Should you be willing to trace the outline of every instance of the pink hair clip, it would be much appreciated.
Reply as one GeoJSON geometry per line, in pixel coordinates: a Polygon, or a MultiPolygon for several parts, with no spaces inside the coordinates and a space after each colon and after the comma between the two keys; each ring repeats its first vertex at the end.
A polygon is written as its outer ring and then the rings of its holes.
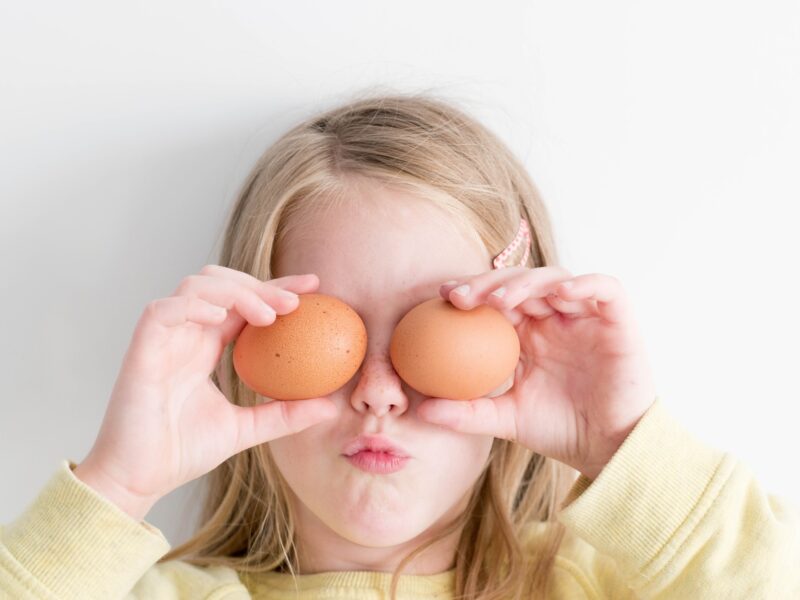
{"type": "Polygon", "coordinates": [[[520,225],[517,234],[505,249],[493,259],[493,265],[495,269],[507,267],[506,260],[524,240],[525,246],[523,255],[517,264],[512,266],[520,266],[525,264],[530,253],[531,237],[529,226],[524,216],[520,221],[520,225]]]}

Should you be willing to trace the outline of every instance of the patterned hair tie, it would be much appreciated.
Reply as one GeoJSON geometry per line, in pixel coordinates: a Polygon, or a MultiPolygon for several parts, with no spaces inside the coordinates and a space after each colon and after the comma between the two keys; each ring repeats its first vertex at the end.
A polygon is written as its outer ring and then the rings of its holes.
{"type": "Polygon", "coordinates": [[[530,253],[531,237],[529,226],[524,216],[520,221],[520,225],[517,234],[505,249],[493,259],[493,267],[496,269],[503,268],[510,265],[506,265],[506,260],[524,240],[525,246],[523,255],[516,265],[511,266],[520,266],[525,264],[530,253]]]}

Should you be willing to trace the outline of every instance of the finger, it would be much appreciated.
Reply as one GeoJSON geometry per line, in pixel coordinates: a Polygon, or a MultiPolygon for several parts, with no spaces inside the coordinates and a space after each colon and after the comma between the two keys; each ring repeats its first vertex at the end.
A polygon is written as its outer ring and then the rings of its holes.
{"type": "Polygon", "coordinates": [[[417,415],[426,421],[436,424],[445,426],[460,432],[493,436],[516,441],[517,433],[515,411],[515,406],[508,393],[493,398],[480,398],[466,401],[437,398],[428,399],[419,404],[417,408],[417,415]]]}
{"type": "Polygon", "coordinates": [[[218,324],[225,320],[228,312],[225,308],[207,302],[201,298],[197,298],[193,296],[171,296],[167,298],[160,298],[149,303],[142,314],[140,329],[140,335],[148,335],[155,327],[168,328],[175,327],[189,323],[196,323],[200,325],[213,325],[218,324]]]}
{"type": "Polygon", "coordinates": [[[454,287],[445,287],[446,298],[457,307],[469,310],[485,302],[498,309],[511,309],[529,297],[545,297],[558,282],[571,278],[572,274],[561,266],[548,266],[539,268],[511,267],[489,271],[472,277],[457,281],[454,287]],[[500,296],[492,293],[503,288],[504,294],[500,296]]]}
{"type": "Polygon", "coordinates": [[[174,327],[191,322],[210,325],[222,322],[227,315],[227,310],[223,307],[218,306],[197,297],[187,296],[179,296],[156,300],[150,303],[146,309],[153,317],[152,321],[164,327],[174,327]]]}
{"type": "Polygon", "coordinates": [[[278,311],[287,312],[286,307],[291,305],[292,310],[298,304],[297,295],[292,292],[286,291],[273,286],[264,290],[260,294],[249,286],[230,279],[220,277],[201,275],[191,275],[184,278],[178,289],[178,296],[194,296],[199,297],[215,305],[230,309],[235,308],[237,313],[255,325],[263,326],[273,323],[278,311]]]}
{"type": "Polygon", "coordinates": [[[243,407],[232,404],[230,405],[238,420],[238,434],[235,446],[236,453],[256,445],[298,432],[318,423],[338,416],[338,409],[332,401],[322,398],[291,401],[269,401],[250,407],[243,407]]]}
{"type": "Polygon", "coordinates": [[[546,296],[546,302],[558,312],[569,318],[575,318],[599,316],[593,299],[574,301],[569,301],[565,300],[555,293],[551,293],[546,296]]]}
{"type": "MultiPolygon", "coordinates": [[[[227,274],[232,277],[237,273],[249,278],[248,285],[252,285],[255,280],[254,291],[271,306],[277,315],[284,315],[293,312],[299,305],[298,295],[315,291],[320,285],[319,277],[313,273],[294,275],[289,275],[265,281],[260,281],[246,274],[228,269],[226,270],[234,272],[227,274]]],[[[244,320],[234,314],[221,326],[221,340],[224,346],[236,339],[245,325],[244,320]]],[[[209,270],[213,272],[214,265],[208,265],[209,270]]],[[[271,324],[274,320],[267,323],[271,324]]]]}
{"type": "MultiPolygon", "coordinates": [[[[148,339],[154,340],[161,339],[173,328],[183,326],[188,322],[198,323],[223,328],[236,318],[240,323],[244,323],[244,319],[217,302],[210,302],[199,297],[182,295],[158,299],[151,302],[145,307],[135,331],[133,345],[148,339]],[[224,318],[217,319],[213,314],[215,309],[223,310],[226,314],[224,318]]],[[[260,326],[266,325],[275,320],[274,311],[271,315],[266,313],[255,316],[260,326]]],[[[224,341],[219,351],[230,341],[224,341]]],[[[256,311],[260,309],[253,307],[247,311],[256,311]]],[[[253,300],[254,304],[261,300],[253,300]]],[[[242,326],[238,328],[239,332],[242,326]]]]}
{"type": "Polygon", "coordinates": [[[204,266],[198,275],[193,275],[184,279],[173,294],[185,293],[201,277],[216,279],[222,279],[236,282],[251,289],[269,303],[278,314],[286,314],[296,308],[296,298],[297,294],[309,292],[317,288],[319,284],[319,277],[313,273],[286,276],[262,281],[247,273],[219,265],[208,264],[204,266]]]}
{"type": "MultiPolygon", "coordinates": [[[[515,307],[524,315],[540,320],[551,316],[557,312],[556,309],[551,306],[546,299],[540,298],[528,298],[515,307]]],[[[519,318],[518,316],[516,319],[512,319],[512,323],[516,325],[519,318]]],[[[514,311],[512,314],[516,314],[514,311]]]]}
{"type": "Polygon", "coordinates": [[[592,298],[595,302],[597,314],[610,323],[618,324],[630,321],[633,310],[631,303],[621,283],[617,278],[606,274],[592,273],[578,276],[566,283],[562,282],[557,289],[558,296],[565,301],[573,301],[588,298],[592,298]]]}

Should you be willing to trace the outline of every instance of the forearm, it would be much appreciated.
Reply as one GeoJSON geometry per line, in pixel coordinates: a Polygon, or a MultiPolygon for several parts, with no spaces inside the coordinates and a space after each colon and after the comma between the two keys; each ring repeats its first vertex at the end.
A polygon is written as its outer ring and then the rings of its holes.
{"type": "MultiPolygon", "coordinates": [[[[737,597],[746,589],[752,597],[800,597],[800,514],[789,503],[764,491],[751,471],[734,457],[695,438],[658,403],[647,413],[638,429],[632,432],[593,482],[585,475],[576,481],[558,518],[569,528],[605,556],[612,557],[620,570],[619,577],[641,597],[670,599],[704,597],[724,598],[737,597]]],[[[587,576],[602,582],[608,573],[594,572],[594,563],[587,564],[587,576]]]]}

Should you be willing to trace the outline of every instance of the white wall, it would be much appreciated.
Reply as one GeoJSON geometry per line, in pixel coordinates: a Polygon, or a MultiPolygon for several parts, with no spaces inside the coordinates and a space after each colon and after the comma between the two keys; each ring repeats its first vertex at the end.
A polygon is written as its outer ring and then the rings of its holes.
{"type": "MultiPolygon", "coordinates": [[[[498,132],[525,161],[552,210],[563,264],[575,273],[606,272],[621,279],[634,300],[647,340],[659,390],[672,412],[699,437],[746,460],[767,490],[800,502],[796,460],[800,456],[798,370],[800,325],[797,291],[800,107],[800,8],[792,1],[555,2],[426,2],[381,3],[361,2],[214,2],[4,2],[0,11],[0,196],[2,200],[2,411],[0,415],[0,523],[13,519],[30,502],[63,457],[80,461],[92,444],[136,320],[147,301],[170,294],[182,277],[215,260],[222,222],[245,173],[271,140],[304,116],[346,99],[351,92],[377,83],[396,90],[428,89],[456,99],[498,132]]],[[[191,484],[164,498],[148,516],[176,544],[189,533],[179,513],[192,514],[191,484]]]]}

